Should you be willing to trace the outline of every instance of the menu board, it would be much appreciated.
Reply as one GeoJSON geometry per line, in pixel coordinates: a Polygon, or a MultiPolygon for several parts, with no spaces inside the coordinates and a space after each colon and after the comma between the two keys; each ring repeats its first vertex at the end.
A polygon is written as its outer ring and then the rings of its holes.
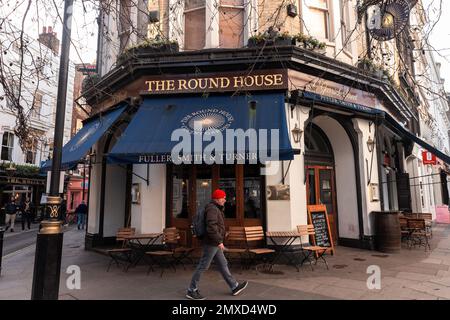
{"type": "Polygon", "coordinates": [[[313,245],[324,247],[330,247],[334,254],[334,249],[332,235],[330,231],[330,228],[328,216],[325,205],[309,205],[308,208],[308,215],[309,223],[313,225],[314,227],[315,234],[313,238],[313,245]]]}

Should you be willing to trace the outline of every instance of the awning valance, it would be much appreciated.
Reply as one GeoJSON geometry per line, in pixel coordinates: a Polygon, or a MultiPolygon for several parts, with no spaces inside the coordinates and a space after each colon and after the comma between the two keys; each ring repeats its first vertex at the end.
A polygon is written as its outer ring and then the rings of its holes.
{"type": "MultiPolygon", "coordinates": [[[[119,117],[125,109],[126,105],[122,105],[113,110],[99,115],[87,120],[82,128],[77,133],[62,149],[62,157],[61,170],[69,170],[76,166],[80,160],[86,156],[90,149],[103,135],[113,124],[119,117]]],[[[52,165],[52,161],[47,159],[41,166],[41,170],[46,171],[50,170],[52,165]]]]}
{"type": "Polygon", "coordinates": [[[278,152],[279,159],[284,160],[292,159],[296,151],[291,148],[285,110],[284,94],[280,93],[273,94],[260,94],[249,96],[223,96],[168,98],[146,98],[125,131],[108,155],[109,162],[116,163],[152,163],[177,162],[172,156],[172,150],[179,148],[181,142],[187,142],[191,149],[185,148],[176,154],[178,161],[196,163],[200,161],[208,163],[205,159],[205,154],[212,149],[212,141],[216,147],[210,154],[214,155],[215,164],[219,158],[225,163],[229,163],[231,156],[237,160],[248,160],[257,157],[260,161],[260,154],[271,155],[278,152]],[[244,135],[251,136],[252,132],[257,134],[257,146],[248,139],[238,142],[244,135]]]}

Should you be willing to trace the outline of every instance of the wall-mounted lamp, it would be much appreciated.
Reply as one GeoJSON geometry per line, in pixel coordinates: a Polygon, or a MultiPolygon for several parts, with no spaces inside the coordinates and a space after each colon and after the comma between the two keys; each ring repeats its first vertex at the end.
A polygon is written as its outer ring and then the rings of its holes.
{"type": "Polygon", "coordinates": [[[299,143],[300,142],[303,131],[302,129],[298,128],[297,123],[296,123],[294,128],[291,130],[293,138],[295,143],[299,143]]]}
{"type": "Polygon", "coordinates": [[[374,150],[375,142],[370,136],[369,137],[366,143],[367,143],[367,145],[369,152],[372,152],[374,150]]]}

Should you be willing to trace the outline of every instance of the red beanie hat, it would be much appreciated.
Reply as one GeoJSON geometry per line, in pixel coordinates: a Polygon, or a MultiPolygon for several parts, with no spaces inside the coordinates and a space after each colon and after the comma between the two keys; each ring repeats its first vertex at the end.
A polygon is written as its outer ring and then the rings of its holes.
{"type": "Polygon", "coordinates": [[[224,191],[220,189],[216,189],[212,194],[212,199],[217,199],[226,198],[226,195],[225,191],[224,191]]]}

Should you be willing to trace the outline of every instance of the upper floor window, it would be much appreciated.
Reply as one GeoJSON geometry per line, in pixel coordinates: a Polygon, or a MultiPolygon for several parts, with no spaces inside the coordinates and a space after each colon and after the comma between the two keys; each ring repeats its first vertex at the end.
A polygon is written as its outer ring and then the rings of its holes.
{"type": "Polygon", "coordinates": [[[119,51],[121,52],[129,45],[132,28],[131,14],[132,0],[120,0],[119,19],[119,36],[120,46],[119,51]]]}
{"type": "Polygon", "coordinates": [[[219,43],[220,47],[225,48],[233,48],[242,47],[244,44],[244,0],[220,0],[219,17],[219,43]]]}
{"type": "Polygon", "coordinates": [[[40,91],[36,91],[33,101],[32,109],[31,113],[32,117],[36,118],[40,118],[41,111],[42,107],[42,101],[43,95],[40,91]]]}
{"type": "Polygon", "coordinates": [[[27,163],[34,164],[36,159],[36,154],[38,142],[36,138],[33,138],[31,142],[28,144],[25,156],[25,162],[27,163]]]}
{"type": "Polygon", "coordinates": [[[10,132],[4,132],[3,135],[2,139],[1,154],[1,160],[13,161],[12,160],[12,154],[14,143],[14,134],[10,132]]]}
{"type": "Polygon", "coordinates": [[[309,12],[311,19],[312,25],[308,26],[312,35],[320,39],[324,40],[333,41],[330,13],[330,0],[313,0],[308,2],[309,12]]]}
{"type": "Polygon", "coordinates": [[[184,8],[184,50],[199,50],[205,48],[206,12],[206,0],[186,0],[184,8]]]}
{"type": "Polygon", "coordinates": [[[350,0],[340,0],[340,18],[341,22],[340,26],[341,30],[340,29],[342,44],[343,47],[346,51],[351,52],[351,43],[350,36],[351,38],[350,25],[350,18],[349,5],[350,0]]]}

